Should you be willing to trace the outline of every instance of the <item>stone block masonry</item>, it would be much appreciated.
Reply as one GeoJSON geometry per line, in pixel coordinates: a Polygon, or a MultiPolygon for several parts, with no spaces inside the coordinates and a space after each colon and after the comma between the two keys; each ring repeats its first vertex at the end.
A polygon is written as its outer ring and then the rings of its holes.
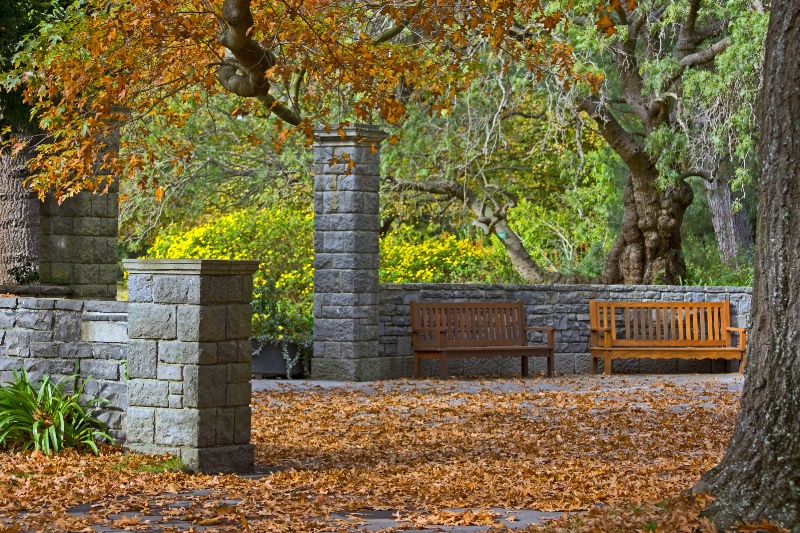
{"type": "MultiPolygon", "coordinates": [[[[192,469],[207,471],[245,471],[253,466],[250,439],[251,346],[249,342],[253,262],[174,260],[125,262],[130,271],[129,302],[88,301],[30,297],[0,298],[0,381],[9,382],[13,371],[25,368],[34,380],[45,374],[56,380],[79,370],[81,377],[93,376],[85,388],[86,394],[111,400],[100,412],[100,418],[109,425],[112,436],[132,449],[147,453],[174,453],[192,469]]],[[[525,303],[528,325],[556,327],[556,372],[568,374],[589,372],[589,331],[588,300],[699,301],[731,300],[733,326],[749,325],[751,289],[742,287],[680,287],[658,286],[409,284],[380,286],[378,293],[333,293],[317,301],[328,313],[346,320],[329,322],[315,332],[325,344],[329,338],[353,351],[323,352],[326,357],[311,360],[327,379],[368,380],[412,376],[409,301],[487,301],[520,300],[525,303]],[[379,302],[380,319],[372,341],[365,343],[358,319],[371,318],[373,297],[379,302]]],[[[614,360],[614,372],[702,372],[734,370],[721,362],[614,360]]],[[[449,372],[459,375],[513,375],[519,372],[518,359],[451,360],[449,372]]],[[[355,255],[342,254],[330,260],[347,259],[352,266],[355,255]]],[[[433,364],[422,369],[433,377],[439,370],[433,364]]],[[[533,371],[544,372],[543,362],[535,359],[533,371]]]]}
{"type": "Polygon", "coordinates": [[[378,287],[380,143],[387,135],[373,126],[358,125],[328,131],[323,128],[315,129],[314,236],[314,362],[311,368],[313,379],[371,380],[380,378],[383,374],[375,357],[379,346],[378,329],[379,296],[378,287]]]}
{"type": "Polygon", "coordinates": [[[145,453],[170,453],[180,458],[189,470],[204,472],[247,472],[253,469],[254,454],[250,439],[251,300],[253,287],[252,276],[259,263],[255,261],[183,260],[127,260],[129,298],[128,321],[129,350],[128,379],[127,448],[145,453]]]}
{"type": "Polygon", "coordinates": [[[41,208],[40,231],[40,278],[43,284],[68,287],[75,298],[103,298],[112,299],[116,298],[118,222],[118,190],[115,182],[105,194],[83,191],[63,201],[60,206],[52,195],[47,196],[41,208]]]}
{"type": "MultiPolygon", "coordinates": [[[[454,284],[387,284],[380,287],[380,321],[379,325],[380,347],[372,362],[381,379],[413,376],[413,355],[411,337],[409,302],[413,300],[424,301],[521,301],[525,304],[528,326],[537,327],[551,326],[555,328],[555,372],[565,374],[589,373],[589,318],[588,301],[592,299],[616,301],[712,301],[731,300],[732,326],[747,327],[749,323],[752,288],[746,287],[627,286],[621,285],[500,285],[454,284]]],[[[737,369],[738,361],[731,362],[707,360],[662,360],[630,359],[613,361],[613,372],[656,373],[729,371],[737,369]]],[[[505,358],[449,361],[449,373],[460,375],[513,375],[519,372],[519,359],[505,358]]],[[[437,362],[423,361],[423,375],[434,376],[438,374],[437,362]]],[[[533,372],[545,372],[544,361],[535,358],[533,372]]]]}
{"type": "MultiPolygon", "coordinates": [[[[83,389],[87,396],[106,398],[110,402],[99,409],[98,417],[109,426],[111,436],[122,443],[125,439],[125,413],[128,407],[128,393],[125,381],[128,345],[127,326],[127,302],[66,300],[49,298],[11,298],[0,298],[0,382],[11,382],[14,371],[27,370],[32,381],[38,381],[41,376],[47,375],[55,381],[78,372],[82,379],[91,377],[83,389]]],[[[66,388],[71,389],[71,381],[66,388]]]]}

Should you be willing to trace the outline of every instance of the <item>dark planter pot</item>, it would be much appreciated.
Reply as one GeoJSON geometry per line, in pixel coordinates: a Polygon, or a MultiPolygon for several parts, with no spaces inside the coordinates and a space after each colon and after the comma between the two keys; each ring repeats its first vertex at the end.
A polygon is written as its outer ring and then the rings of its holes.
{"type": "MultiPolygon", "coordinates": [[[[260,344],[256,339],[252,339],[253,352],[252,363],[252,373],[265,377],[286,377],[287,374],[286,363],[283,357],[282,349],[282,345],[275,343],[260,344]]],[[[303,373],[302,365],[299,360],[292,369],[291,377],[302,377],[303,373]]],[[[288,353],[290,358],[294,358],[296,354],[297,348],[295,344],[290,342],[288,345],[288,353]]]]}

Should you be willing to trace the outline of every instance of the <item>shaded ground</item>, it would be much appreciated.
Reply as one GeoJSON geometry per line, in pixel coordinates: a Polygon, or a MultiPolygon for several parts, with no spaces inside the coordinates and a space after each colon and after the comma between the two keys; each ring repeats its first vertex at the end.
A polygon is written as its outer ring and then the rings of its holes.
{"type": "Polygon", "coordinates": [[[177,472],[148,472],[158,459],[134,458],[109,450],[99,458],[66,454],[53,458],[0,454],[0,513],[8,526],[17,521],[31,530],[62,531],[353,531],[392,528],[410,530],[482,531],[524,526],[569,512],[580,517],[582,524],[550,526],[553,531],[605,531],[695,521],[705,501],[681,498],[656,506],[640,503],[662,501],[689,488],[702,472],[718,462],[733,428],[742,381],[739,375],[626,376],[509,380],[398,381],[355,384],[255,381],[253,441],[256,445],[257,475],[247,477],[189,475],[177,472]]]}

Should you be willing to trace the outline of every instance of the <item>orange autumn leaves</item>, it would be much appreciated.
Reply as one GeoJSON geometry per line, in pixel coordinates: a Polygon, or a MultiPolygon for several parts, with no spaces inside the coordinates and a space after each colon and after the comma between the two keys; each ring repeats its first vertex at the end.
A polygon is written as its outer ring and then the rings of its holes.
{"type": "MultiPolygon", "coordinates": [[[[583,79],[573,71],[570,45],[549,39],[549,32],[562,14],[546,14],[539,1],[479,0],[460,2],[449,0],[379,0],[374,2],[313,0],[285,0],[277,2],[254,0],[248,3],[254,22],[248,34],[257,44],[275,56],[276,64],[264,74],[275,99],[301,118],[295,128],[311,139],[315,123],[348,120],[396,123],[403,120],[408,90],[429,103],[432,110],[446,109],[484,66],[477,56],[489,49],[533,70],[554,72],[566,82],[578,79],[596,85],[600,79],[583,79]]],[[[218,40],[225,27],[222,0],[119,0],[112,2],[91,0],[63,22],[55,24],[20,56],[20,70],[25,71],[23,88],[41,124],[49,134],[32,163],[31,185],[41,192],[54,187],[58,196],[83,189],[102,190],[110,178],[132,176],[155,161],[155,153],[137,145],[137,139],[149,134],[148,125],[155,116],[179,125],[190,110],[178,102],[197,102],[222,89],[216,78],[217,69],[229,58],[218,40]],[[129,127],[118,151],[120,127],[129,127]]],[[[268,116],[275,106],[251,97],[237,104],[239,112],[268,116]]],[[[187,157],[176,143],[176,158],[187,157]]],[[[174,140],[161,139],[167,146],[174,140]]]]}
{"type": "Polygon", "coordinates": [[[216,527],[218,531],[331,531],[328,513],[366,508],[400,510],[408,524],[467,523],[495,527],[489,507],[592,511],[554,522],[546,531],[573,532],[634,531],[715,531],[699,514],[708,498],[679,496],[707,469],[720,459],[737,414],[738,394],[717,383],[680,383],[660,378],[632,388],[626,377],[609,380],[582,378],[552,380],[558,390],[534,391],[534,380],[469,382],[409,381],[375,383],[343,388],[283,388],[254,395],[253,439],[261,478],[146,472],[160,459],[125,455],[108,449],[98,458],[67,453],[49,457],[4,453],[0,462],[0,513],[10,528],[13,519],[33,530],[80,531],[93,525],[116,525],[132,531],[146,527],[138,517],[123,519],[111,514],[133,509],[143,516],[159,511],[163,516],[216,527]],[[65,511],[80,503],[93,503],[88,517],[76,517],[65,511]],[[444,507],[477,508],[471,512],[451,512],[444,507]],[[205,489],[201,495],[188,494],[192,489],[205,489]],[[662,529],[644,529],[651,521],[662,529]],[[171,505],[188,499],[188,506],[171,505]]]}
{"type": "Polygon", "coordinates": [[[561,391],[535,392],[523,388],[500,394],[488,384],[480,393],[470,393],[450,383],[376,387],[376,391],[292,391],[261,396],[255,407],[254,439],[258,442],[257,461],[277,465],[282,471],[274,474],[274,480],[328,493],[350,494],[372,506],[431,507],[514,507],[553,511],[573,511],[601,503],[617,507],[639,501],[657,501],[691,486],[700,474],[720,460],[735,418],[738,393],[712,390],[707,397],[666,382],[658,390],[613,393],[561,391]]]}

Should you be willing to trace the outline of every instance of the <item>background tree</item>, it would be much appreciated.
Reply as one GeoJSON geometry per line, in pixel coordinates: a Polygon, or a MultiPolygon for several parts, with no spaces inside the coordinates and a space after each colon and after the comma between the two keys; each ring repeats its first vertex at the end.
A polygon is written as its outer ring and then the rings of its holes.
{"type": "Polygon", "coordinates": [[[396,213],[390,205],[382,212],[399,220],[424,217],[439,226],[466,224],[483,233],[504,236],[500,240],[520,277],[530,283],[587,281],[599,272],[584,262],[591,247],[603,257],[610,243],[609,215],[604,208],[615,195],[607,157],[598,157],[605,144],[601,137],[590,127],[554,129],[546,95],[536,91],[534,74],[516,63],[506,64],[502,58],[483,47],[472,53],[484,64],[482,77],[453,99],[453,103],[446,113],[432,115],[426,102],[412,97],[407,103],[408,117],[398,130],[399,138],[394,146],[386,146],[382,152],[384,172],[387,178],[385,197],[391,199],[404,212],[396,213]]]}
{"type": "Polygon", "coordinates": [[[202,100],[201,89],[212,94],[221,91],[244,98],[241,107],[245,113],[262,107],[312,138],[314,123],[356,120],[399,122],[405,108],[395,89],[405,83],[422,91],[431,103],[448,108],[450,98],[471,79],[473,65],[459,50],[472,34],[486,35],[493,46],[514,45],[516,55],[532,64],[568,70],[566,47],[546,47],[547,36],[530,35],[520,44],[510,37],[516,15],[532,21],[542,12],[535,1],[520,7],[510,1],[464,3],[441,0],[414,3],[386,0],[376,3],[311,1],[298,4],[225,0],[221,6],[201,0],[167,3],[156,0],[127,1],[90,3],[46,36],[29,41],[14,75],[6,77],[5,84],[14,87],[25,75],[27,96],[42,127],[55,126],[52,141],[29,165],[36,171],[31,184],[40,191],[53,187],[57,195],[71,194],[84,188],[94,190],[100,185],[95,166],[109,170],[111,175],[132,174],[154,158],[122,145],[123,159],[103,150],[121,122],[135,128],[147,128],[147,118],[161,111],[175,124],[186,118],[180,107],[164,105],[174,99],[202,100]],[[397,37],[415,22],[420,40],[409,45],[397,37]],[[192,56],[191,63],[178,59],[192,56]]]}
{"type": "Polygon", "coordinates": [[[707,511],[720,526],[728,527],[737,522],[757,523],[763,518],[780,524],[794,532],[800,531],[800,423],[797,378],[800,374],[800,257],[797,252],[800,248],[800,104],[800,71],[796,68],[800,60],[800,6],[797,2],[779,0],[772,3],[766,47],[765,77],[759,150],[761,169],[759,177],[759,199],[755,278],[753,298],[753,320],[748,346],[746,377],[738,420],[725,456],[719,465],[704,475],[694,490],[711,492],[717,498],[707,511]]]}
{"type": "Polygon", "coordinates": [[[685,80],[699,70],[713,72],[714,61],[731,43],[730,21],[735,17],[746,17],[740,10],[753,11],[753,7],[741,2],[723,3],[688,0],[679,2],[648,1],[632,5],[621,2],[604,9],[585,3],[577,3],[571,16],[559,27],[564,38],[575,44],[576,69],[591,69],[605,74],[605,81],[600,90],[588,95],[582,90],[564,90],[563,84],[558,85],[565,103],[588,114],[608,143],[628,167],[628,179],[624,194],[625,206],[620,236],[610,251],[600,280],[607,283],[677,283],[687,275],[681,249],[681,228],[685,211],[693,199],[693,191],[686,179],[692,176],[709,176],[707,169],[698,166],[681,145],[691,141],[688,134],[699,130],[695,124],[685,128],[681,111],[685,80]]]}
{"type": "Polygon", "coordinates": [[[731,266],[741,254],[750,261],[750,252],[754,243],[752,226],[749,215],[755,206],[752,185],[758,166],[758,117],[760,110],[760,97],[763,81],[763,62],[768,14],[759,2],[742,5],[740,10],[733,14],[728,25],[729,46],[717,55],[712,65],[689,71],[683,77],[677,140],[669,150],[678,157],[685,157],[704,172],[699,177],[705,191],[706,200],[711,213],[720,256],[723,262],[731,266]]]}
{"type": "Polygon", "coordinates": [[[172,123],[162,114],[147,118],[146,138],[132,139],[127,136],[122,140],[130,150],[137,150],[135,157],[144,158],[152,154],[154,161],[137,172],[135,178],[121,183],[120,237],[127,254],[140,254],[146,250],[160,231],[185,230],[220,216],[243,209],[255,209],[282,203],[289,205],[311,204],[313,197],[311,190],[311,152],[304,147],[306,138],[301,135],[290,135],[282,138],[281,120],[269,116],[269,111],[246,113],[237,108],[239,100],[222,95],[212,96],[205,94],[200,102],[189,101],[171,103],[189,110],[185,119],[178,124],[172,123]]]}
{"type": "MultiPolygon", "coordinates": [[[[481,88],[488,65],[499,81],[511,72],[520,80],[548,79],[596,119],[596,127],[627,165],[643,176],[630,182],[622,232],[598,281],[676,282],[686,277],[679,239],[683,213],[692,195],[685,176],[703,174],[684,159],[670,160],[666,146],[678,133],[674,93],[686,71],[703,68],[730,43],[726,35],[729,12],[719,6],[700,2],[630,5],[584,3],[565,14],[553,3],[544,8],[536,2],[516,2],[388,1],[366,4],[347,2],[264,3],[245,0],[227,0],[220,5],[198,0],[162,5],[156,0],[88,4],[48,36],[29,42],[17,75],[28,74],[28,95],[43,126],[57,126],[52,143],[31,162],[33,186],[42,191],[55,186],[57,196],[103,186],[95,172],[98,159],[109,175],[123,175],[144,185],[143,169],[152,168],[165,149],[183,150],[168,137],[162,137],[163,151],[143,143],[158,114],[171,123],[181,125],[192,112],[190,107],[219,92],[237,104],[231,114],[259,116],[271,113],[310,139],[314,122],[364,120],[395,124],[407,117],[407,107],[416,101],[433,115],[453,112],[460,94],[481,88]],[[118,157],[102,151],[120,120],[130,125],[118,157]],[[573,54],[572,40],[586,49],[573,54]],[[591,59],[575,65],[582,53],[591,59]],[[597,65],[612,65],[611,75],[597,65]],[[174,59],[191,56],[191,63],[174,59]],[[57,38],[70,33],[69,42],[57,38]]],[[[466,205],[483,231],[506,233],[504,243],[518,271],[529,281],[565,281],[579,278],[550,273],[531,257],[507,220],[518,200],[520,190],[488,175],[473,156],[468,157],[477,187],[459,188],[453,182],[431,181],[426,189],[466,205]]],[[[496,124],[530,110],[519,104],[518,86],[500,81],[512,91],[504,104],[511,108],[487,117],[488,150],[505,142],[496,124]]],[[[273,139],[277,150],[293,130],[277,128],[273,139]]],[[[401,184],[395,186],[424,189],[421,183],[401,184]]],[[[580,125],[581,114],[572,114],[569,120],[580,125]]],[[[256,144],[262,135],[251,135],[256,144]]]]}

